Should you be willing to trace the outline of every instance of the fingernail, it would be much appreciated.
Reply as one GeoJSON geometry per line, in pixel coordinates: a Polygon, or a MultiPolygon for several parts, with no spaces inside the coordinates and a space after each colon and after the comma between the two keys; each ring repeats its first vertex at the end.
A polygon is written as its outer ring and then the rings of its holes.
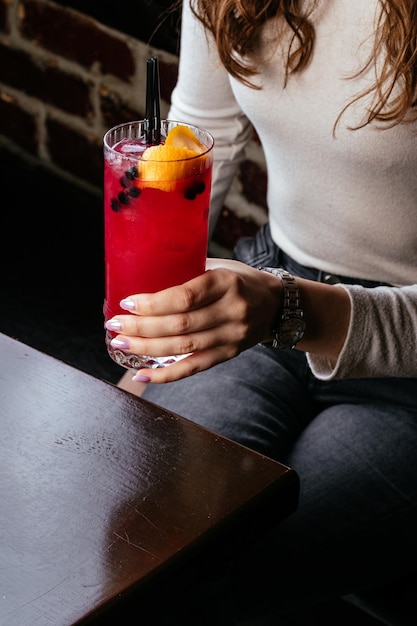
{"type": "Polygon", "coordinates": [[[135,382],[141,382],[146,383],[150,382],[151,379],[147,376],[136,373],[132,378],[132,381],[135,382]]]}
{"type": "Polygon", "coordinates": [[[128,350],[130,349],[130,345],[129,342],[123,339],[113,338],[110,343],[112,347],[121,349],[128,350]]]}
{"type": "Polygon", "coordinates": [[[123,309],[131,311],[135,309],[135,304],[133,300],[129,299],[124,299],[120,301],[120,305],[123,309]]]}
{"type": "Polygon", "coordinates": [[[113,331],[119,331],[122,329],[122,325],[120,321],[119,320],[111,319],[112,320],[108,320],[105,324],[106,329],[113,331]]]}

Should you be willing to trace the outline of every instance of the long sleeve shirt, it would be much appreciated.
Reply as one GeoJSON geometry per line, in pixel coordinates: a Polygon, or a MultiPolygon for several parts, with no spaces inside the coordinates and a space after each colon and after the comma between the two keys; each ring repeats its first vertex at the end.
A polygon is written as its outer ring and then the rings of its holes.
{"type": "Polygon", "coordinates": [[[173,92],[170,118],[185,121],[207,129],[215,138],[215,155],[210,222],[213,228],[247,145],[256,131],[264,151],[268,179],[267,200],[271,234],[277,245],[301,264],[335,274],[384,282],[394,286],[371,289],[343,284],[350,297],[352,309],[350,326],[344,347],[335,367],[319,356],[308,354],[308,360],[314,374],[321,379],[382,376],[417,377],[417,122],[403,123],[385,129],[376,121],[355,131],[350,128],[361,123],[372,96],[361,99],[346,110],[334,132],[335,119],[345,106],[375,81],[373,65],[354,79],[354,74],[367,63],[372,49],[375,18],[379,5],[378,0],[329,0],[320,4],[311,17],[317,33],[311,60],[304,70],[290,76],[286,85],[284,63],[289,34],[273,19],[264,28],[259,50],[263,61],[254,80],[261,89],[253,89],[230,76],[220,62],[212,37],[192,13],[187,0],[183,4],[182,32],[178,82],[173,92]],[[281,27],[282,35],[279,43],[275,43],[276,33],[281,27]]]}

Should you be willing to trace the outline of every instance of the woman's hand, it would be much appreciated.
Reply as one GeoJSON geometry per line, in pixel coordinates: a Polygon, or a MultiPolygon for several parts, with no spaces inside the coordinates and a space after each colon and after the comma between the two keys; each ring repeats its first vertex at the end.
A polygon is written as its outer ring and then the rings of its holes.
{"type": "Polygon", "coordinates": [[[275,276],[262,272],[238,261],[219,259],[207,259],[207,270],[204,274],[181,285],[155,293],[130,295],[124,301],[124,305],[132,314],[118,315],[107,322],[106,327],[119,333],[116,338],[119,347],[133,353],[157,356],[191,354],[187,357],[165,368],[139,370],[139,379],[147,379],[154,383],[171,382],[209,368],[218,363],[229,359],[259,342],[270,338],[270,331],[280,308],[281,296],[281,283],[275,276]]]}

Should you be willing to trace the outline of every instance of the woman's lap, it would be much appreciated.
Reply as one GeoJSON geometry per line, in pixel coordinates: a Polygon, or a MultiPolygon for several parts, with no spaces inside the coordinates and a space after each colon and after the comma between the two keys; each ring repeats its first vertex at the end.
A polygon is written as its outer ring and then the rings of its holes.
{"type": "MultiPolygon", "coordinates": [[[[296,350],[279,351],[260,346],[256,346],[231,359],[203,372],[179,381],[162,385],[147,385],[142,397],[162,406],[215,432],[283,462],[291,447],[312,421],[316,423],[323,411],[330,408],[335,416],[351,407],[350,412],[364,420],[362,427],[364,433],[368,411],[377,414],[381,408],[387,407],[388,413],[394,417],[391,428],[395,430],[398,424],[394,416],[403,411],[410,413],[412,422],[417,425],[417,381],[409,379],[361,379],[321,381],[314,377],[308,365],[304,354],[296,350]]],[[[370,452],[374,449],[376,438],[391,441],[390,429],[385,429],[377,433],[369,432],[362,437],[363,445],[368,444],[370,452]]],[[[339,429],[343,429],[343,419],[336,424],[339,429]]],[[[400,443],[402,440],[402,429],[400,429],[400,443]]],[[[375,420],[375,428],[380,421],[375,420]]]]}
{"type": "Polygon", "coordinates": [[[297,357],[286,359],[284,353],[277,360],[276,353],[264,347],[259,346],[244,352],[237,357],[201,373],[174,383],[159,385],[148,385],[143,397],[162,406],[222,435],[274,458],[282,456],[283,451],[298,435],[313,416],[311,396],[304,383],[303,376],[308,373],[304,356],[300,353],[293,355],[297,357]]]}
{"type": "Polygon", "coordinates": [[[255,614],[273,600],[271,608],[286,612],[390,582],[411,572],[416,573],[417,537],[415,531],[417,520],[417,418],[407,411],[394,412],[390,406],[370,407],[366,405],[340,405],[337,409],[327,408],[307,426],[283,460],[300,475],[300,497],[298,509],[271,534],[245,553],[233,576],[237,607],[241,607],[243,615],[255,614]]]}
{"type": "Polygon", "coordinates": [[[237,358],[183,381],[161,386],[149,386],[143,396],[210,429],[280,461],[295,469],[300,477],[301,488],[299,508],[270,535],[246,553],[232,576],[236,603],[245,617],[260,610],[259,602],[265,608],[271,600],[283,611],[332,598],[386,582],[415,569],[417,513],[417,382],[396,379],[323,382],[313,378],[302,353],[295,351],[273,351],[259,346],[241,354],[237,358]]]}

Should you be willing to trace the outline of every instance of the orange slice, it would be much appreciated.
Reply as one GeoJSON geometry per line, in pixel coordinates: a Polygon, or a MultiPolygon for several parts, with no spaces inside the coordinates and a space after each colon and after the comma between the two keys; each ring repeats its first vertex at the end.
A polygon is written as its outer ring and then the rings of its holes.
{"type": "Polygon", "coordinates": [[[199,141],[188,127],[179,125],[169,131],[164,144],[149,147],[143,153],[138,163],[138,169],[140,186],[157,188],[163,191],[170,191],[174,189],[176,181],[182,180],[191,177],[195,171],[195,162],[194,158],[206,150],[205,146],[199,141]]]}
{"type": "Polygon", "coordinates": [[[167,146],[175,146],[189,149],[199,153],[205,152],[206,148],[197,138],[189,127],[180,125],[172,128],[169,132],[166,139],[165,144],[167,146]]]}

